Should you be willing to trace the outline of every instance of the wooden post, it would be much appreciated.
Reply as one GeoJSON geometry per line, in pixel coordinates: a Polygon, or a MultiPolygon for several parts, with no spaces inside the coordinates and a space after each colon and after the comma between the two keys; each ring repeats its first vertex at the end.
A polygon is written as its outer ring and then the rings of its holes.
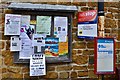
{"type": "Polygon", "coordinates": [[[104,31],[104,0],[98,0],[98,36],[100,37],[104,37],[105,36],[104,31]]]}
{"type": "MultiPolygon", "coordinates": [[[[104,31],[104,0],[98,0],[98,37],[104,37],[105,36],[104,31]]],[[[104,74],[101,75],[102,79],[100,80],[104,80],[104,74]]]]}

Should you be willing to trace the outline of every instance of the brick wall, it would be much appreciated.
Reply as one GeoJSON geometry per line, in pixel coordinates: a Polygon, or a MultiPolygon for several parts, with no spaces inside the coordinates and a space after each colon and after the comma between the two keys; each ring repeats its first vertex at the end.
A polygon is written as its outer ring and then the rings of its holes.
{"type": "MultiPolygon", "coordinates": [[[[85,11],[90,10],[97,9],[97,3],[95,2],[89,3],[91,2],[78,2],[75,0],[45,0],[44,2],[40,2],[43,0],[2,0],[2,2],[0,5],[0,73],[1,71],[0,75],[3,79],[6,78],[14,78],[25,79],[30,78],[28,79],[33,79],[33,78],[37,80],[38,79],[46,78],[49,79],[53,78],[56,79],[65,79],[70,78],[74,79],[85,78],[93,78],[91,79],[99,78],[99,79],[101,78],[94,74],[94,63],[93,65],[94,57],[94,42],[93,40],[83,39],[78,39],[76,35],[77,29],[77,12],[75,15],[73,20],[72,35],[73,38],[72,43],[72,60],[74,60],[70,63],[49,64],[47,64],[47,75],[39,77],[30,77],[29,74],[29,65],[27,64],[14,64],[13,61],[13,53],[10,52],[10,38],[6,36],[3,35],[4,25],[4,15],[5,13],[9,13],[12,11],[4,9],[4,7],[8,5],[11,2],[32,2],[36,3],[55,4],[71,5],[75,5],[78,7],[78,11],[85,11]],[[65,2],[62,2],[63,1],[65,2]]],[[[120,12],[118,8],[120,8],[118,2],[105,2],[105,36],[107,36],[114,37],[116,42],[116,65],[119,65],[120,63],[120,24],[120,20],[119,16],[120,16],[119,12],[120,12]]],[[[110,79],[116,77],[116,75],[106,75],[105,77],[110,79]]]]}

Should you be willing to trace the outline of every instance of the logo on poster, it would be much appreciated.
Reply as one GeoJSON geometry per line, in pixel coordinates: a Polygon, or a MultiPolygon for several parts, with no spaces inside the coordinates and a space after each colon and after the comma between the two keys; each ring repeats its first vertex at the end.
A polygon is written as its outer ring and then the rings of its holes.
{"type": "Polygon", "coordinates": [[[102,45],[98,45],[98,48],[106,48],[106,46],[102,45]]]}
{"type": "Polygon", "coordinates": [[[90,11],[80,12],[79,11],[78,18],[78,22],[83,22],[90,21],[94,21],[96,19],[97,15],[97,10],[88,10],[90,11]]]}

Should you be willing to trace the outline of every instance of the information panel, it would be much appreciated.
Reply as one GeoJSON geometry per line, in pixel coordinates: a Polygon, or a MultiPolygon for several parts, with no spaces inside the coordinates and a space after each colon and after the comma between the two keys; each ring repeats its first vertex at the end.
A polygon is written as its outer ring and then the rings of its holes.
{"type": "Polygon", "coordinates": [[[78,38],[92,38],[97,37],[97,18],[98,20],[97,15],[97,10],[88,10],[90,11],[80,12],[78,14],[78,34],[77,32],[78,38]]]}
{"type": "Polygon", "coordinates": [[[115,43],[114,38],[96,38],[95,41],[95,74],[114,74],[115,72],[115,43]]]}

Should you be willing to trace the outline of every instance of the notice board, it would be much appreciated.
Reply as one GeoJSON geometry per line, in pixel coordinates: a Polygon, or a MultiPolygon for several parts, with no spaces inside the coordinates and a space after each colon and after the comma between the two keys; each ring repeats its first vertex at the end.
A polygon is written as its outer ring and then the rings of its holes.
{"type": "Polygon", "coordinates": [[[95,49],[95,61],[94,59],[95,63],[94,62],[95,66],[94,65],[95,69],[95,74],[115,74],[115,62],[116,60],[115,57],[116,59],[115,54],[115,43],[114,38],[95,38],[95,47],[94,45],[95,49]]]}
{"type": "MultiPolygon", "coordinates": [[[[12,9],[12,13],[8,14],[8,15],[12,16],[16,15],[20,15],[21,16],[20,25],[20,31],[19,35],[14,34],[14,36],[18,36],[13,39],[13,41],[11,38],[12,43],[16,43],[14,40],[15,38],[15,40],[20,38],[21,42],[21,50],[17,51],[13,50],[15,54],[14,55],[14,62],[17,63],[29,63],[30,55],[42,53],[44,53],[46,58],[45,58],[47,63],[51,63],[66,62],[71,62],[72,38],[72,20],[74,12],[78,10],[77,9],[76,6],[70,6],[56,5],[40,4],[22,3],[11,3],[8,7],[8,9],[12,9]],[[23,6],[25,7],[22,7],[23,6]]],[[[8,35],[11,37],[13,37],[13,35],[8,35]]],[[[15,47],[14,45],[10,47],[15,47]]],[[[6,17],[5,19],[7,19],[6,17]]],[[[19,49],[18,47],[17,49],[19,49]]]]}

